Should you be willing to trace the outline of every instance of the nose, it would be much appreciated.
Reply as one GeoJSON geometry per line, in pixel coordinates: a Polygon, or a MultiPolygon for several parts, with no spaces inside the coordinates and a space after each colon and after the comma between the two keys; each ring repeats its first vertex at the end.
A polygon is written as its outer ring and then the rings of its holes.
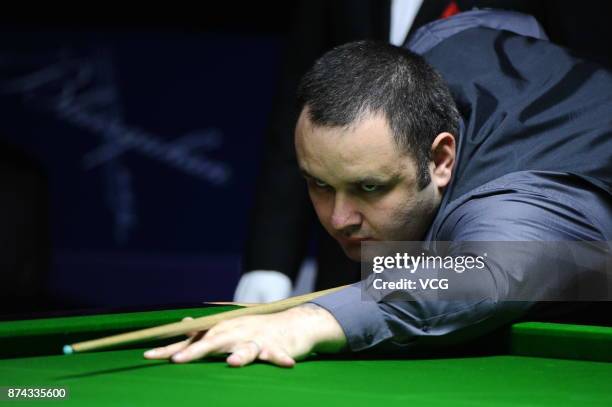
{"type": "Polygon", "coordinates": [[[336,193],[334,201],[334,206],[331,218],[331,224],[334,229],[349,234],[355,229],[358,229],[362,221],[361,215],[352,201],[345,195],[340,193],[336,193]]]}

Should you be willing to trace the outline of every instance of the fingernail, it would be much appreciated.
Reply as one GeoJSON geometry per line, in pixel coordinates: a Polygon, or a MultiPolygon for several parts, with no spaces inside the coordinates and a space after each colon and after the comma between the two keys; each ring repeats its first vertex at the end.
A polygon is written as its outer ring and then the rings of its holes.
{"type": "Polygon", "coordinates": [[[157,350],[153,349],[149,350],[144,353],[144,356],[155,356],[157,354],[157,350]]]}

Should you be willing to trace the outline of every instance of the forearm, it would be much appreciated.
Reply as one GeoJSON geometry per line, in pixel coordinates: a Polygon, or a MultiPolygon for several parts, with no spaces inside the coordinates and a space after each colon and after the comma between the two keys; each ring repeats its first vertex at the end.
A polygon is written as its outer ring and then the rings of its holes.
{"type": "Polygon", "coordinates": [[[479,296],[475,291],[470,293],[472,300],[462,301],[438,301],[431,298],[414,298],[410,301],[394,300],[367,299],[368,291],[362,292],[360,287],[356,285],[312,301],[330,311],[341,326],[346,338],[347,348],[354,352],[382,353],[407,356],[464,343],[483,335],[518,317],[529,307],[528,303],[498,301],[496,291],[483,290],[479,296]]]}

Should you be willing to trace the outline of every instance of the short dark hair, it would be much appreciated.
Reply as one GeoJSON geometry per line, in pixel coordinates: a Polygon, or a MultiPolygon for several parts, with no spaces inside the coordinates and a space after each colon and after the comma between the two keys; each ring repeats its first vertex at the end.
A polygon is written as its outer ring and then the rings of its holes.
{"type": "Polygon", "coordinates": [[[445,131],[458,136],[459,114],[448,87],[439,74],[420,56],[410,51],[381,42],[369,41],[358,41],[339,46],[324,54],[303,77],[298,88],[298,107],[300,111],[307,107],[310,121],[318,126],[347,126],[369,113],[382,113],[389,124],[396,143],[403,151],[413,154],[417,162],[419,187],[423,188],[430,183],[428,163],[431,158],[431,144],[438,134],[445,131]]]}

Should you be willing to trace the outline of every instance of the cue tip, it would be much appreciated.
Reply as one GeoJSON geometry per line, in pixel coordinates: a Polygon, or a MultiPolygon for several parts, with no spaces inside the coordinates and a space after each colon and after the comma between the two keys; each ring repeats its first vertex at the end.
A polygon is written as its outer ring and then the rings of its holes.
{"type": "Polygon", "coordinates": [[[73,347],[69,345],[65,345],[63,348],[63,353],[66,355],[73,354],[74,352],[73,347]]]}

